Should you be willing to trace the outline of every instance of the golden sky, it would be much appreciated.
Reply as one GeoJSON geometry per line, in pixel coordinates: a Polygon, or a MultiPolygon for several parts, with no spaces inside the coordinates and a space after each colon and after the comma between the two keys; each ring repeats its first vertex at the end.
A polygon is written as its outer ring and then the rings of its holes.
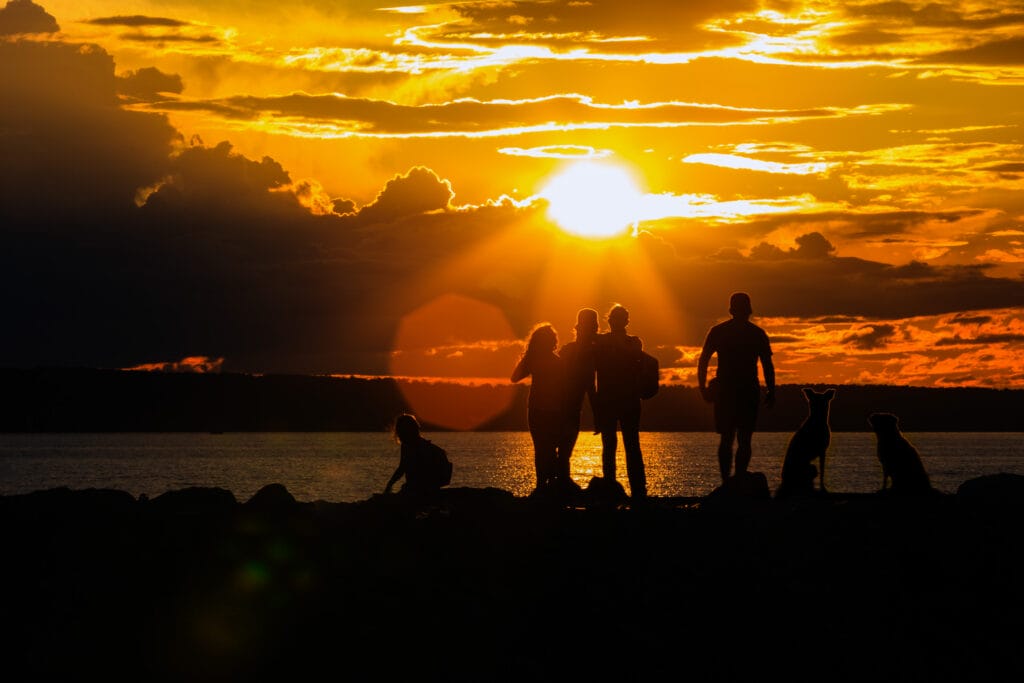
{"type": "Polygon", "coordinates": [[[75,364],[506,380],[530,326],[549,320],[567,343],[578,307],[627,306],[633,332],[660,359],[666,380],[694,384],[696,357],[708,326],[726,317],[729,292],[745,289],[773,342],[780,382],[1024,387],[1024,11],[1019,2],[863,2],[612,0],[435,3],[88,0],[13,1],[0,11],[0,141],[6,161],[0,211],[9,248],[0,259],[10,328],[20,330],[0,347],[4,365],[75,364]]]}

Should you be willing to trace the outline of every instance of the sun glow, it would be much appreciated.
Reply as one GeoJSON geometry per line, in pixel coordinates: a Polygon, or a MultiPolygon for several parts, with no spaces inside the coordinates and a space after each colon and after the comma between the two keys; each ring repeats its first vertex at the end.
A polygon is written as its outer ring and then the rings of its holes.
{"type": "Polygon", "coordinates": [[[549,202],[548,216],[565,231],[576,235],[593,238],[601,238],[620,235],[640,218],[640,207],[642,195],[633,176],[622,166],[587,161],[572,164],[549,180],[539,195],[549,202]]]}

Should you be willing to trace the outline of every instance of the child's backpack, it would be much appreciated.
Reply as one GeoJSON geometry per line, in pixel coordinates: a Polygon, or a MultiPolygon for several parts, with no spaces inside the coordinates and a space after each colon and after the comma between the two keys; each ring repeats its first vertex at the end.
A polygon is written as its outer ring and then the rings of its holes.
{"type": "Polygon", "coordinates": [[[428,450],[429,454],[431,477],[435,486],[440,487],[446,486],[450,483],[453,470],[453,465],[448,458],[445,450],[439,446],[428,441],[429,446],[428,450]]]}
{"type": "Polygon", "coordinates": [[[659,391],[660,373],[659,362],[657,358],[645,352],[641,351],[637,378],[638,382],[637,387],[640,398],[645,399],[653,398],[659,391]]]}

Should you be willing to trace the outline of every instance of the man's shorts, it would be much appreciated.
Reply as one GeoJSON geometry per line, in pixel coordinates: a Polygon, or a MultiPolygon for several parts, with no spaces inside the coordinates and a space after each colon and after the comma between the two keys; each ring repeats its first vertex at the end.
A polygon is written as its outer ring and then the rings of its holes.
{"type": "Polygon", "coordinates": [[[754,432],[760,398],[760,385],[756,382],[731,383],[718,381],[715,391],[714,408],[715,432],[722,433],[732,431],[754,432]]]}

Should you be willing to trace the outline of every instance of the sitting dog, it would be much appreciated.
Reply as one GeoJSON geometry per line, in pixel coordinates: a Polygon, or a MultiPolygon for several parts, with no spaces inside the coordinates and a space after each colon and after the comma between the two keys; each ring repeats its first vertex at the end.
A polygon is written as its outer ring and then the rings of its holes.
{"type": "Polygon", "coordinates": [[[889,489],[894,493],[918,493],[932,491],[930,481],[917,450],[904,436],[900,431],[898,417],[890,413],[872,413],[867,420],[877,436],[877,456],[881,464],[883,475],[882,491],[889,489]]]}
{"type": "Polygon", "coordinates": [[[808,403],[809,414],[790,439],[782,467],[780,487],[776,490],[776,497],[783,497],[793,495],[806,495],[814,492],[814,478],[818,476],[820,492],[826,492],[825,481],[825,460],[831,437],[829,418],[830,404],[836,394],[836,390],[831,388],[822,392],[816,392],[810,388],[803,388],[803,394],[808,403]],[[818,460],[818,469],[813,464],[814,460],[818,460]]]}

